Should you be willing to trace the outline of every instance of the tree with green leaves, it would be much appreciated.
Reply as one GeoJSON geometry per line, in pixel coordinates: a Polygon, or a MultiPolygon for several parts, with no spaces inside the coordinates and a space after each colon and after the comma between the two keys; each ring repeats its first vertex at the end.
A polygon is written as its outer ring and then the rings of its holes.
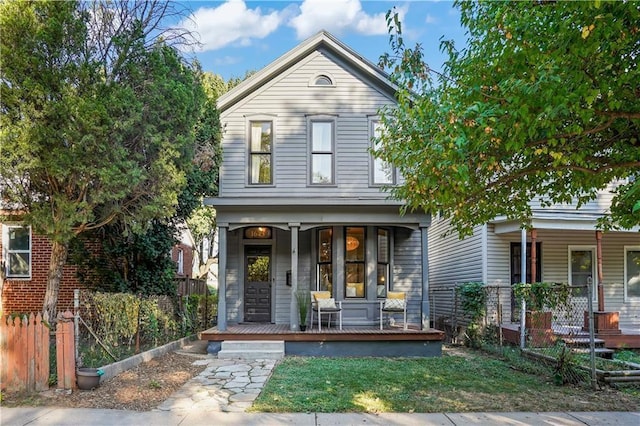
{"type": "Polygon", "coordinates": [[[3,202],[20,211],[23,222],[52,241],[52,251],[43,310],[47,318],[54,320],[63,265],[67,260],[70,241],[77,236],[118,220],[135,232],[142,231],[152,220],[173,216],[194,154],[194,130],[205,100],[198,69],[184,62],[175,44],[189,39],[179,30],[165,28],[163,24],[174,12],[172,3],[159,1],[137,2],[104,0],[95,2],[21,1],[0,1],[0,141],[2,148],[0,159],[0,184],[3,202]]]}
{"type": "Polygon", "coordinates": [[[530,201],[538,196],[544,206],[577,200],[580,206],[612,182],[620,182],[614,197],[610,216],[599,224],[606,229],[619,227],[630,228],[640,224],[640,75],[638,67],[640,52],[640,2],[552,2],[456,1],[461,13],[461,22],[468,31],[468,45],[459,52],[451,41],[442,41],[441,48],[448,56],[443,72],[435,70],[425,63],[421,45],[409,48],[403,40],[401,23],[391,11],[387,14],[392,52],[381,57],[381,65],[389,69],[394,83],[398,85],[398,106],[382,110],[384,129],[376,154],[397,167],[406,180],[404,184],[392,190],[394,196],[407,201],[408,208],[420,208],[449,217],[461,237],[469,234],[474,227],[502,215],[526,224],[531,215],[530,201]]]}

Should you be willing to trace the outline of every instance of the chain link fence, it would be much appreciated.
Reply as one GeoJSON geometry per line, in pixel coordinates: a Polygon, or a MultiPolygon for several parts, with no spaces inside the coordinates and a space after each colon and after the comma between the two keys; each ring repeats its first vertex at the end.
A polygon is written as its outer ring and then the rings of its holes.
{"type": "Polygon", "coordinates": [[[473,321],[474,314],[469,309],[468,293],[461,291],[465,285],[478,283],[457,283],[452,286],[430,289],[431,320],[434,327],[445,332],[447,342],[454,344],[469,344],[473,346],[487,344],[502,347],[508,345],[521,347],[522,355],[550,365],[557,382],[567,383],[592,382],[595,386],[602,358],[610,358],[614,351],[604,347],[604,341],[595,337],[593,323],[594,297],[590,286],[570,286],[566,284],[544,283],[546,300],[551,300],[552,307],[536,302],[535,291],[518,294],[518,286],[531,290],[531,285],[480,285],[481,293],[473,296],[481,300],[483,312],[476,316],[480,320],[473,321]]]}

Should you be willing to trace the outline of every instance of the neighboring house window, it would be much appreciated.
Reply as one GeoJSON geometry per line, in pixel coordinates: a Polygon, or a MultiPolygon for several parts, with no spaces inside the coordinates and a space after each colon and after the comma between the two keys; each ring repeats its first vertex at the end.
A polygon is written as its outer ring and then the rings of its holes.
{"type": "Polygon", "coordinates": [[[377,230],[377,297],[385,298],[386,296],[389,285],[390,253],[390,235],[389,230],[381,228],[377,230]]]}
{"type": "Polygon", "coordinates": [[[628,298],[640,298],[640,246],[636,247],[625,247],[625,266],[624,270],[625,288],[625,300],[628,298]]]}
{"type": "Polygon", "coordinates": [[[333,295],[332,274],[333,267],[332,264],[332,228],[323,228],[318,231],[317,262],[317,290],[322,291],[330,291],[333,295]]]}
{"type": "Polygon", "coordinates": [[[177,274],[182,275],[184,274],[184,253],[182,249],[178,249],[177,256],[177,274]]]}
{"type": "MultiPolygon", "coordinates": [[[[371,154],[372,174],[372,181],[373,185],[390,185],[395,184],[395,169],[391,164],[384,160],[376,157],[371,154]]],[[[382,128],[382,124],[378,121],[372,121],[371,130],[374,141],[373,149],[378,149],[380,145],[375,142],[380,136],[382,128]]]]}
{"type": "Polygon", "coordinates": [[[31,278],[31,227],[5,225],[3,235],[4,259],[7,278],[31,278]]]}
{"type": "Polygon", "coordinates": [[[311,184],[334,184],[334,130],[335,122],[332,120],[311,120],[310,138],[311,158],[310,157],[311,169],[310,174],[311,184]]]}
{"type": "MultiPolygon", "coordinates": [[[[586,247],[582,246],[569,246],[569,284],[573,286],[582,286],[591,285],[591,290],[593,295],[593,299],[596,300],[597,296],[596,288],[597,284],[595,269],[596,259],[595,252],[595,248],[590,246],[586,247]]],[[[576,290],[574,294],[577,296],[587,297],[587,288],[576,290]]]]}
{"type": "Polygon", "coordinates": [[[366,239],[364,227],[345,227],[345,271],[346,281],[345,296],[348,298],[366,298],[365,288],[366,288],[365,272],[366,258],[365,260],[366,247],[365,243],[366,239]]]}
{"type": "Polygon", "coordinates": [[[272,168],[273,160],[272,156],[273,136],[273,121],[252,121],[250,124],[250,134],[249,173],[249,183],[258,185],[263,184],[273,184],[273,172],[272,168]]]}

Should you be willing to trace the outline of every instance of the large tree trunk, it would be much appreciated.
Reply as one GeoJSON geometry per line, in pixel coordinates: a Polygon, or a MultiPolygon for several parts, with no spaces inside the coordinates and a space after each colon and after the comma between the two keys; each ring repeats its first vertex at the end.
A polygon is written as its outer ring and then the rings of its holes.
{"type": "Polygon", "coordinates": [[[43,304],[43,316],[45,320],[54,323],[56,319],[57,311],[57,306],[59,290],[63,272],[63,267],[66,262],[68,254],[68,243],[61,243],[53,241],[47,283],[47,287],[43,304]]]}

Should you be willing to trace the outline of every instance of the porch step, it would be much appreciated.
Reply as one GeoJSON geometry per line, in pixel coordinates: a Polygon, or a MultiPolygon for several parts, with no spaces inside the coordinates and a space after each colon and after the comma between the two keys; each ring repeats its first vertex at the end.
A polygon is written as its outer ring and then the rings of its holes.
{"type": "MultiPolygon", "coordinates": [[[[589,337],[575,337],[571,338],[563,338],[563,340],[567,346],[574,347],[574,348],[579,347],[589,347],[590,343],[589,337]]],[[[598,338],[594,338],[594,344],[596,348],[603,348],[605,341],[602,339],[598,338]]]]}
{"type": "Polygon", "coordinates": [[[284,341],[264,340],[250,340],[244,341],[226,340],[221,343],[221,349],[218,353],[218,359],[248,359],[252,360],[259,359],[280,359],[284,357],[285,353],[285,348],[284,341]]]}
{"type": "MultiPolygon", "coordinates": [[[[595,356],[607,359],[613,359],[613,354],[616,352],[612,349],[601,347],[595,347],[594,350],[595,356]]],[[[572,352],[576,353],[585,354],[589,354],[589,349],[587,348],[582,347],[580,348],[574,348],[573,347],[572,352]]]]}

